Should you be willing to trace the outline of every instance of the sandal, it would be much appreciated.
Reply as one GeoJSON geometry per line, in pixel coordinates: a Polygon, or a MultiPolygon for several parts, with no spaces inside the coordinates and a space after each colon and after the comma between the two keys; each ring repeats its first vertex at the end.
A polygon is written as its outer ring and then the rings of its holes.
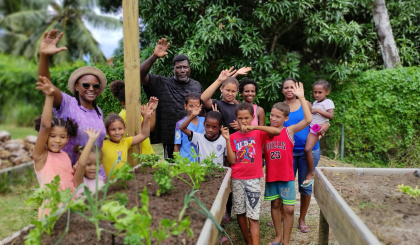
{"type": "Polygon", "coordinates": [[[225,213],[222,219],[222,222],[229,224],[231,221],[231,216],[227,213],[225,213]]]}
{"type": "Polygon", "coordinates": [[[275,243],[272,241],[271,240],[271,245],[282,245],[281,241],[280,243],[275,243]]]}
{"type": "Polygon", "coordinates": [[[311,230],[310,229],[307,225],[301,226],[303,225],[298,225],[298,230],[299,228],[301,232],[303,233],[307,233],[311,230]]]}
{"type": "Polygon", "coordinates": [[[303,184],[305,181],[301,184],[301,187],[308,187],[312,185],[314,181],[314,179],[313,179],[307,184],[303,184]]]}

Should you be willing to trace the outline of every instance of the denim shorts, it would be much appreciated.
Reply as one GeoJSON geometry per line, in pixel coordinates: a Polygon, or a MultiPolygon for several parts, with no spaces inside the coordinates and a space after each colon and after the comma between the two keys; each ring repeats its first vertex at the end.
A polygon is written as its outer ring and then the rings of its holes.
{"type": "MultiPolygon", "coordinates": [[[[298,179],[299,193],[303,195],[311,195],[312,193],[312,188],[313,184],[307,187],[301,187],[301,185],[305,179],[309,171],[308,172],[308,167],[305,154],[303,150],[302,152],[293,152],[293,162],[294,174],[296,178],[296,174],[298,171],[298,179]]],[[[312,152],[314,160],[314,167],[313,172],[319,161],[321,154],[320,148],[316,150],[313,150],[312,152]]]]}

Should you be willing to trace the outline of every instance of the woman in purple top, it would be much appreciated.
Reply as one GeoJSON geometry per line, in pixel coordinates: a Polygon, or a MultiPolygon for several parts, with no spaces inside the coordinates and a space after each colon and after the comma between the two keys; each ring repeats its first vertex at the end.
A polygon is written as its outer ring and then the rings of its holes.
{"type": "MultiPolygon", "coordinates": [[[[54,95],[53,111],[56,117],[66,119],[71,118],[79,125],[78,130],[77,137],[71,138],[62,150],[69,154],[73,165],[77,162],[77,153],[74,152],[75,145],[85,145],[88,140],[87,136],[83,131],[90,127],[100,130],[100,134],[97,140],[98,146],[102,147],[106,132],[103,120],[102,110],[96,105],[95,100],[104,90],[107,84],[106,76],[102,71],[96,68],[86,66],[78,69],[72,73],[68,81],[69,89],[74,97],[60,91],[56,88],[54,95]]],[[[45,33],[41,42],[39,53],[39,58],[38,75],[47,77],[50,80],[49,65],[49,56],[58,53],[67,49],[66,47],[57,47],[57,43],[63,35],[61,32],[57,37],[57,30],[53,30],[45,33]]]]}

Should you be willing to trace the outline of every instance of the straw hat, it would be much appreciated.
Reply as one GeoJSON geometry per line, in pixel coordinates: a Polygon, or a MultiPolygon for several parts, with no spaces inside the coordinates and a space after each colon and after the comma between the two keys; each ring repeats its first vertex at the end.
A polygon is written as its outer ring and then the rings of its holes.
{"type": "Polygon", "coordinates": [[[68,82],[68,86],[71,93],[75,95],[75,84],[77,80],[81,77],[85,75],[93,75],[97,77],[101,85],[101,87],[99,90],[99,95],[104,91],[107,85],[107,80],[105,75],[100,69],[93,67],[88,66],[84,66],[84,67],[79,68],[73,72],[69,78],[68,82]]]}

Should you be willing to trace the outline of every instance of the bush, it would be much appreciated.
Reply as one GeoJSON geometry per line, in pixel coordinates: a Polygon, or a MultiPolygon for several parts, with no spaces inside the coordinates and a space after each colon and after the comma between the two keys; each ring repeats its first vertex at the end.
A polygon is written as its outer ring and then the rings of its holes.
{"type": "Polygon", "coordinates": [[[364,72],[344,84],[335,87],[329,97],[333,100],[336,106],[334,118],[331,123],[331,127],[325,140],[327,145],[326,151],[331,154],[339,143],[341,135],[341,126],[344,122],[345,132],[345,155],[351,160],[370,162],[381,162],[386,164],[402,166],[418,166],[420,162],[420,113],[418,109],[420,105],[420,67],[410,67],[406,68],[389,69],[378,71],[373,70],[364,72]]]}

